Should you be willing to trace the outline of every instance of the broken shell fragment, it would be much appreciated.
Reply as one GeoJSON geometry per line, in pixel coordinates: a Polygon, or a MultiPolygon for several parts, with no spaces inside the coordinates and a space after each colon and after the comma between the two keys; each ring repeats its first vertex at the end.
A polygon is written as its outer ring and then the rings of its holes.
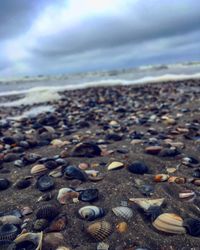
{"type": "Polygon", "coordinates": [[[87,233],[94,239],[98,241],[101,241],[108,237],[112,232],[112,227],[110,223],[106,221],[100,221],[89,225],[86,230],[87,233]]]}
{"type": "Polygon", "coordinates": [[[85,206],[81,208],[80,208],[78,212],[81,218],[82,218],[89,221],[96,220],[94,219],[98,218],[102,217],[105,213],[103,209],[96,206],[85,206]]]}
{"type": "Polygon", "coordinates": [[[119,222],[121,223],[117,224],[116,228],[117,232],[121,233],[125,233],[128,229],[128,226],[126,222],[119,222]]]}
{"type": "Polygon", "coordinates": [[[162,214],[156,218],[156,219],[152,224],[157,230],[169,233],[176,234],[182,234],[186,233],[186,229],[183,226],[183,219],[179,216],[175,214],[171,213],[164,213],[162,214]]]}
{"type": "Polygon", "coordinates": [[[60,204],[67,204],[72,200],[74,199],[72,198],[78,198],[79,194],[79,193],[74,191],[73,189],[67,188],[61,188],[59,191],[57,198],[57,200],[58,200],[60,204]]]}
{"type": "Polygon", "coordinates": [[[125,219],[128,220],[133,216],[133,212],[131,208],[122,206],[118,206],[120,207],[116,207],[112,209],[113,213],[117,216],[125,219]]]}
{"type": "Polygon", "coordinates": [[[42,248],[42,243],[43,233],[41,232],[39,233],[27,233],[19,235],[15,240],[15,242],[18,250],[19,249],[23,249],[27,250],[30,249],[41,250],[42,248]]]}
{"type": "Polygon", "coordinates": [[[122,168],[124,165],[122,162],[119,162],[115,161],[113,162],[110,164],[109,164],[107,169],[110,170],[114,170],[122,168]]]}
{"type": "Polygon", "coordinates": [[[168,180],[169,176],[170,175],[164,174],[158,174],[154,176],[154,181],[157,182],[163,182],[168,180]]]}
{"type": "Polygon", "coordinates": [[[109,249],[109,245],[107,243],[103,242],[99,242],[97,246],[97,250],[108,250],[109,249]]]}
{"type": "Polygon", "coordinates": [[[137,204],[138,206],[146,211],[151,207],[153,206],[157,206],[159,207],[163,204],[164,200],[164,198],[155,199],[141,198],[130,198],[129,201],[131,201],[137,204]]]}
{"type": "Polygon", "coordinates": [[[193,197],[195,194],[195,192],[191,190],[185,190],[179,193],[179,198],[183,199],[186,198],[193,197]]]}

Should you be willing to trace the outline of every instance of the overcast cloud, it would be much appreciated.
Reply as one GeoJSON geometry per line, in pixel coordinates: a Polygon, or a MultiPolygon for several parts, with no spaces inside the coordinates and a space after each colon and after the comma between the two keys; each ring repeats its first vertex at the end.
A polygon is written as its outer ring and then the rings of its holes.
{"type": "Polygon", "coordinates": [[[0,61],[0,77],[20,75],[49,74],[63,73],[94,70],[101,70],[150,64],[171,63],[183,61],[200,61],[200,0],[176,0],[172,1],[166,0],[57,0],[4,0],[0,2],[0,47],[1,52],[0,61]]]}

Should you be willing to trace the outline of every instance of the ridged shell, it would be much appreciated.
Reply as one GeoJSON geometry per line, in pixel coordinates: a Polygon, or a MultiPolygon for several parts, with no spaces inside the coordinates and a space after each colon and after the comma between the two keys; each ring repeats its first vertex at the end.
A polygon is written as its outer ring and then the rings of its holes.
{"type": "Polygon", "coordinates": [[[81,208],[80,208],[78,212],[81,217],[82,218],[89,221],[95,220],[97,218],[103,217],[104,213],[103,209],[96,206],[85,206],[81,208]]]}
{"type": "Polygon", "coordinates": [[[4,240],[0,240],[0,249],[3,250],[15,250],[16,248],[16,244],[12,241],[4,240]]]}
{"type": "Polygon", "coordinates": [[[0,227],[0,240],[10,240],[10,241],[14,240],[17,236],[19,232],[18,228],[14,225],[12,224],[5,224],[1,226],[0,227]]]}
{"type": "Polygon", "coordinates": [[[109,164],[107,169],[110,170],[114,170],[122,168],[124,165],[122,162],[119,162],[115,161],[113,162],[110,164],[109,164]]]}
{"type": "Polygon", "coordinates": [[[126,207],[122,206],[118,206],[120,207],[116,207],[112,209],[113,212],[116,216],[121,217],[127,220],[128,220],[133,216],[133,212],[131,208],[126,207]]]}
{"type": "Polygon", "coordinates": [[[49,225],[48,220],[44,219],[37,219],[34,224],[34,230],[39,231],[43,231],[46,227],[47,229],[48,223],[49,225]]]}
{"type": "Polygon", "coordinates": [[[37,219],[44,219],[51,220],[55,218],[59,213],[59,211],[55,206],[51,205],[45,205],[43,206],[36,211],[36,215],[37,219]]]}
{"type": "Polygon", "coordinates": [[[112,232],[112,227],[110,223],[106,221],[100,221],[89,225],[86,230],[89,235],[94,239],[98,241],[101,241],[108,237],[112,232]]]}
{"type": "Polygon", "coordinates": [[[169,233],[176,234],[183,234],[187,232],[183,226],[183,219],[179,216],[175,214],[171,213],[164,213],[162,214],[156,218],[156,220],[152,223],[153,225],[157,230],[169,233]]]}
{"type": "Polygon", "coordinates": [[[108,250],[109,249],[109,245],[108,244],[104,242],[100,242],[99,244],[98,242],[97,249],[98,250],[108,250]]]}
{"type": "Polygon", "coordinates": [[[18,249],[31,249],[27,247],[30,245],[28,244],[33,245],[34,243],[34,250],[42,250],[42,243],[43,233],[41,232],[39,233],[27,233],[19,235],[15,240],[16,246],[17,244],[18,249]]]}
{"type": "Polygon", "coordinates": [[[2,222],[4,224],[9,224],[20,225],[22,222],[22,220],[16,216],[12,215],[6,215],[1,217],[0,218],[0,222],[2,222]]]}
{"type": "Polygon", "coordinates": [[[163,204],[164,200],[164,198],[156,199],[140,198],[130,198],[129,200],[135,203],[140,207],[146,211],[151,207],[154,206],[161,206],[163,204]]]}
{"type": "Polygon", "coordinates": [[[41,164],[36,164],[38,165],[33,166],[31,170],[31,174],[33,174],[34,175],[43,173],[47,171],[47,167],[46,169],[45,165],[41,164]]]}

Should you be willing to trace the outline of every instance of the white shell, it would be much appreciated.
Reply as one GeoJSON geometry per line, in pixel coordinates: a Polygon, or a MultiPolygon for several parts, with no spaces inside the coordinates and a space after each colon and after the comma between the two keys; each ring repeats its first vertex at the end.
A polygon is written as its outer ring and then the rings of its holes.
{"type": "Polygon", "coordinates": [[[16,216],[12,215],[8,215],[0,217],[0,222],[2,222],[4,224],[9,224],[20,225],[22,222],[22,220],[16,216]]]}
{"type": "Polygon", "coordinates": [[[64,246],[60,246],[55,250],[70,250],[70,248],[64,246]]]}
{"type": "Polygon", "coordinates": [[[70,200],[74,199],[72,198],[76,198],[78,197],[78,193],[73,190],[69,188],[61,188],[58,193],[57,200],[58,200],[60,204],[68,204],[70,200]]]}
{"type": "Polygon", "coordinates": [[[108,250],[109,249],[109,245],[107,243],[103,242],[99,242],[97,246],[97,250],[108,250]]]}
{"type": "Polygon", "coordinates": [[[46,169],[45,165],[41,164],[36,164],[38,165],[33,166],[31,170],[31,174],[35,175],[43,172],[47,171],[47,167],[46,169]]]}
{"type": "Polygon", "coordinates": [[[116,207],[112,209],[113,212],[116,216],[121,217],[128,220],[129,219],[133,216],[133,212],[131,208],[122,206],[118,206],[120,207],[116,207]]]}
{"type": "Polygon", "coordinates": [[[111,165],[110,163],[107,169],[109,170],[113,170],[121,168],[125,165],[121,162],[114,161],[113,163],[112,161],[111,165]]]}
{"type": "Polygon", "coordinates": [[[37,246],[38,247],[34,250],[42,250],[42,244],[43,232],[39,232],[41,233],[25,233],[20,235],[14,240],[16,244],[20,243],[27,240],[34,242],[37,246]]]}
{"type": "Polygon", "coordinates": [[[129,200],[135,203],[139,206],[145,210],[147,210],[152,206],[161,206],[163,204],[164,200],[164,198],[155,199],[141,198],[130,198],[129,200]]]}

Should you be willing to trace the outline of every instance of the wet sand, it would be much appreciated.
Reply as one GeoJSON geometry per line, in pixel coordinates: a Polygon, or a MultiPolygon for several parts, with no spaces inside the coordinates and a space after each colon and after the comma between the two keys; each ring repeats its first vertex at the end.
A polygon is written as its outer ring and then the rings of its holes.
{"type": "MultiPolygon", "coordinates": [[[[7,189],[0,192],[0,212],[6,212],[15,209],[21,209],[27,206],[33,209],[33,213],[22,218],[23,219],[30,218],[30,225],[35,219],[35,210],[45,204],[55,204],[67,217],[66,229],[61,231],[65,238],[63,245],[75,250],[91,250],[97,248],[97,243],[85,232],[85,228],[92,223],[79,218],[78,213],[79,208],[89,204],[104,208],[106,213],[102,219],[110,222],[113,228],[112,234],[103,241],[109,244],[111,250],[144,248],[153,250],[184,249],[200,249],[200,238],[191,236],[187,233],[182,235],[170,234],[159,231],[154,228],[150,219],[135,204],[128,202],[129,198],[145,198],[137,184],[138,179],[144,184],[149,184],[155,189],[151,198],[166,198],[162,208],[163,212],[175,213],[184,219],[190,217],[198,219],[200,215],[200,200],[199,195],[200,187],[191,182],[193,171],[199,167],[198,162],[195,166],[180,165],[184,157],[193,157],[199,161],[200,141],[198,137],[200,130],[200,80],[190,80],[185,81],[129,86],[102,87],[68,91],[61,93],[62,98],[59,102],[54,102],[55,112],[38,115],[36,118],[10,122],[8,127],[1,125],[0,143],[1,151],[0,178],[6,178],[11,181],[11,186],[7,189]],[[37,177],[31,175],[30,170],[37,162],[20,167],[14,166],[14,161],[5,162],[5,157],[8,153],[17,151],[18,159],[22,159],[25,154],[36,153],[43,157],[51,158],[59,155],[72,165],[77,166],[81,163],[89,163],[89,169],[97,170],[103,174],[103,179],[96,182],[89,181],[84,182],[69,180],[64,177],[54,178],[55,186],[51,191],[53,198],[48,201],[37,202],[38,198],[44,193],[39,191],[35,186],[37,177]],[[99,197],[97,201],[90,203],[80,201],[76,203],[71,200],[67,205],[60,205],[56,198],[59,189],[64,187],[71,187],[79,189],[90,188],[97,188],[99,192],[99,197]],[[70,153],[77,144],[89,141],[97,143],[102,150],[102,155],[93,157],[72,157],[70,153]],[[114,215],[112,208],[120,206],[122,202],[127,202],[133,212],[133,217],[127,222],[128,230],[123,233],[117,232],[116,225],[125,220],[114,215]],[[186,183],[181,184],[165,182],[155,182],[153,177],[157,174],[167,174],[166,168],[181,166],[171,176],[186,177],[186,183]],[[156,145],[166,148],[170,148],[170,143],[180,151],[177,155],[172,156],[150,155],[145,152],[145,148],[156,145]],[[36,146],[30,146],[26,148],[18,149],[20,139],[16,139],[16,143],[7,148],[2,139],[6,136],[15,137],[17,135],[22,135],[24,141],[36,141],[36,146]],[[127,168],[133,161],[144,161],[150,171],[144,175],[135,174],[128,171],[127,168]],[[27,176],[31,176],[31,184],[28,188],[20,190],[13,185],[18,179],[27,176]],[[179,192],[185,189],[196,191],[196,197],[191,201],[179,199],[179,192]],[[125,164],[123,168],[111,171],[107,171],[107,166],[114,161],[119,161],[125,164]],[[67,141],[67,145],[60,147],[50,144],[53,139],[59,139],[63,141],[67,141]],[[55,131],[44,131],[44,126],[51,126],[55,131]],[[111,134],[117,135],[118,137],[107,137],[111,134]]],[[[18,115],[27,110],[28,106],[17,108],[0,108],[2,118],[14,115],[18,115]]]]}

